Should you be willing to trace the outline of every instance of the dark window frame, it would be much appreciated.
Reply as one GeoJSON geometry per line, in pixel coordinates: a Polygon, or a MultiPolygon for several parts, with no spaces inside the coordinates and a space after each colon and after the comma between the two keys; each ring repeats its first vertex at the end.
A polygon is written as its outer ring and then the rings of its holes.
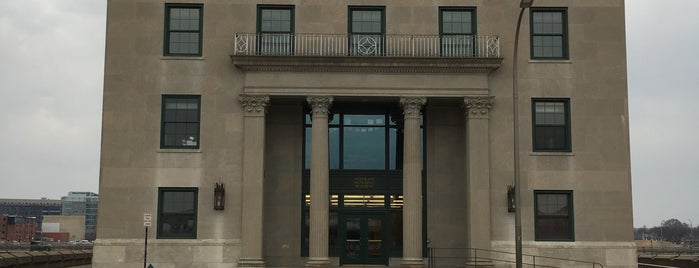
{"type": "Polygon", "coordinates": [[[164,56],[176,56],[197,57],[201,57],[203,50],[203,23],[204,9],[203,4],[181,3],[165,3],[164,26],[164,35],[163,50],[164,56]],[[199,9],[199,27],[198,31],[182,31],[178,30],[174,31],[170,30],[170,11],[173,8],[199,9]],[[172,32],[178,32],[199,33],[199,45],[197,53],[174,53],[170,52],[170,36],[172,32]]]}
{"type": "Polygon", "coordinates": [[[386,32],[386,6],[374,5],[348,5],[347,20],[348,46],[350,55],[355,56],[381,56],[385,54],[386,32]],[[381,15],[381,30],[380,34],[364,32],[355,32],[353,29],[353,11],[380,11],[381,15]],[[379,42],[380,40],[380,44],[377,51],[373,54],[362,55],[355,51],[353,51],[353,46],[354,48],[352,37],[352,36],[356,35],[380,35],[379,42]]]}
{"type": "MultiPolygon", "coordinates": [[[[440,53],[444,56],[444,42],[443,38],[447,36],[469,35],[473,36],[477,35],[477,8],[474,6],[440,6],[439,9],[438,20],[438,24],[440,39],[440,53]],[[467,34],[462,34],[448,33],[444,33],[443,24],[443,13],[446,11],[453,11],[470,12],[472,20],[471,21],[471,33],[467,34]]],[[[476,43],[474,41],[473,46],[472,44],[470,54],[473,55],[475,51],[475,47],[476,43]]]]}
{"type": "Polygon", "coordinates": [[[571,190],[534,190],[534,223],[535,241],[562,242],[575,242],[574,198],[574,192],[571,190]],[[551,215],[547,216],[542,216],[538,215],[538,199],[540,195],[547,195],[545,194],[567,195],[568,209],[568,213],[567,217],[563,216],[555,216],[551,215]],[[547,219],[556,218],[560,219],[563,218],[568,218],[568,222],[570,229],[567,237],[546,237],[540,234],[538,230],[538,220],[541,218],[547,219]]]}
{"type": "Polygon", "coordinates": [[[532,98],[531,103],[532,115],[532,147],[534,152],[572,152],[571,116],[570,107],[570,98],[532,98]],[[565,133],[564,137],[565,141],[565,145],[564,148],[556,148],[552,149],[542,148],[538,147],[536,142],[537,132],[537,128],[541,125],[537,125],[536,118],[536,104],[545,102],[554,103],[564,103],[565,123],[564,127],[565,133]]]}
{"type": "MultiPolygon", "coordinates": [[[[161,109],[160,142],[160,149],[199,149],[201,144],[201,95],[184,95],[168,94],[164,94],[161,98],[161,109]],[[166,121],[165,115],[166,113],[166,99],[196,99],[198,107],[197,114],[197,130],[196,134],[197,138],[197,144],[193,146],[175,145],[176,146],[165,145],[165,127],[166,123],[177,123],[180,121],[166,121]]],[[[195,123],[193,122],[179,122],[182,123],[195,123]]]]}
{"type": "Polygon", "coordinates": [[[295,5],[285,5],[263,4],[258,4],[256,14],[256,31],[259,37],[257,44],[257,51],[260,52],[262,51],[262,34],[290,34],[290,47],[288,53],[279,53],[285,55],[293,55],[295,46],[295,36],[294,38],[295,30],[295,5]],[[290,29],[288,32],[280,31],[262,31],[262,10],[276,10],[290,10],[290,29]]]}
{"type": "Polygon", "coordinates": [[[197,239],[198,212],[198,187],[158,187],[158,212],[157,216],[156,237],[158,239],[197,239]],[[194,210],[192,214],[193,218],[193,230],[192,234],[178,235],[167,235],[163,234],[162,229],[163,209],[164,201],[163,203],[164,193],[168,192],[191,192],[194,194],[193,201],[194,202],[193,206],[194,210]]]}
{"type": "Polygon", "coordinates": [[[533,60],[569,60],[569,47],[568,14],[568,7],[534,7],[530,9],[530,58],[533,60]],[[534,34],[534,13],[538,12],[557,13],[562,13],[562,34],[534,34]],[[534,36],[562,36],[562,57],[539,57],[535,56],[534,51],[534,36]]]}

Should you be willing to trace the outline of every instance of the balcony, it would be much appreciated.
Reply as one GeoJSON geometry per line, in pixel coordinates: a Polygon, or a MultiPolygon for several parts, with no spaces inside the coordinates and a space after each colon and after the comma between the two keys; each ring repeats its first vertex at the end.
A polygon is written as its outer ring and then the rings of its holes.
{"type": "Polygon", "coordinates": [[[277,34],[239,33],[235,36],[232,59],[235,65],[245,71],[252,71],[363,72],[489,72],[498,68],[501,62],[499,37],[494,35],[371,35],[319,34],[277,34]]]}

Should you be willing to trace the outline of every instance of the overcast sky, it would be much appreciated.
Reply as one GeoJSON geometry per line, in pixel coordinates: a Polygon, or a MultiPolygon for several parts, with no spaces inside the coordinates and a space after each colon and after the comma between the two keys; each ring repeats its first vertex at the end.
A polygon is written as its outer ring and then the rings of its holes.
{"type": "MultiPolygon", "coordinates": [[[[106,0],[22,0],[4,2],[0,22],[0,132],[0,198],[59,198],[69,191],[98,191],[98,185],[106,0]]],[[[699,175],[692,169],[699,166],[699,28],[699,0],[664,0],[662,6],[651,6],[658,1],[644,0],[627,0],[627,30],[630,126],[635,226],[654,226],[664,219],[673,218],[699,225],[699,175]],[[672,15],[658,17],[659,13],[672,15]]]]}

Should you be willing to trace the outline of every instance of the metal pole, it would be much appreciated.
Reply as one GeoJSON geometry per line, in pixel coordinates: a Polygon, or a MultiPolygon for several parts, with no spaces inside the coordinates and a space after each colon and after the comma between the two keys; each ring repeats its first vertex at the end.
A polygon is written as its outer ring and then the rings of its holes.
{"type": "Polygon", "coordinates": [[[146,268],[147,252],[147,244],[148,232],[148,228],[146,225],[145,230],[145,239],[144,248],[144,257],[143,268],[146,268]]]}
{"type": "Polygon", "coordinates": [[[516,259],[516,268],[522,268],[522,231],[521,208],[521,190],[520,169],[519,148],[518,97],[518,83],[517,72],[519,36],[522,18],[526,8],[522,7],[518,19],[514,42],[513,65],[513,118],[514,140],[514,174],[515,196],[515,237],[516,259]]]}

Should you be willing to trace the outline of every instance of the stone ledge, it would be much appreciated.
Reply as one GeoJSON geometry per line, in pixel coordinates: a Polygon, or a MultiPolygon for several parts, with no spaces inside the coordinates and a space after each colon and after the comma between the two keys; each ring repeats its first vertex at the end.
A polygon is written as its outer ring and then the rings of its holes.
{"type": "Polygon", "coordinates": [[[246,72],[346,72],[417,73],[489,73],[499,68],[503,59],[499,58],[423,58],[417,57],[413,58],[405,57],[337,57],[303,56],[258,56],[230,55],[234,65],[246,72]]]}

